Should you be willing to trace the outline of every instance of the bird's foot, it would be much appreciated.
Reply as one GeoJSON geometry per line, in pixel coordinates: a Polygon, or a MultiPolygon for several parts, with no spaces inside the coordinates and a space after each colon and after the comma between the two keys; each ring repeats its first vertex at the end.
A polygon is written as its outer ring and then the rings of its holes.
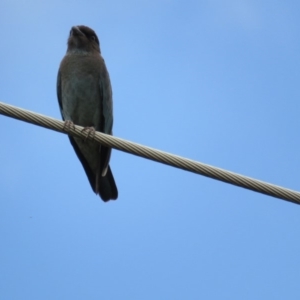
{"type": "Polygon", "coordinates": [[[64,123],[63,130],[68,132],[71,129],[75,130],[75,126],[73,122],[69,120],[66,120],[64,123]]]}
{"type": "Polygon", "coordinates": [[[96,131],[94,127],[86,127],[82,129],[82,132],[87,131],[87,136],[86,136],[84,141],[88,141],[86,140],[90,137],[92,137],[92,139],[94,139],[95,133],[96,131]]]}

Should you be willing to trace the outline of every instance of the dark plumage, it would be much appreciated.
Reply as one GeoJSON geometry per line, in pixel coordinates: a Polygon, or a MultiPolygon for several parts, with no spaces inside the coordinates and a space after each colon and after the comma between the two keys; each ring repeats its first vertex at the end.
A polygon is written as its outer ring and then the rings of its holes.
{"type": "MultiPolygon", "coordinates": [[[[85,26],[73,26],[70,33],[67,52],[60,65],[57,80],[57,96],[62,116],[65,121],[70,121],[77,125],[85,127],[91,127],[98,131],[108,134],[112,134],[113,118],[113,113],[112,90],[109,75],[104,61],[101,55],[98,37],[94,31],[90,28],[85,26]]],[[[111,199],[117,199],[118,195],[117,189],[109,164],[111,149],[92,142],[69,136],[69,139],[86,173],[92,188],[96,194],[99,194],[103,201],[107,201],[111,199]]]]}

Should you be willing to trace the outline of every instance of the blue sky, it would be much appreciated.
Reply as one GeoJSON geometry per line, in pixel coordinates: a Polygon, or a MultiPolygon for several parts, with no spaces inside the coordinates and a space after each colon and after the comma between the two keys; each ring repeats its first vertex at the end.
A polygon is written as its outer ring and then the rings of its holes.
{"type": "MultiPolygon", "coordinates": [[[[300,252],[299,233],[300,227],[299,206],[117,151],[113,151],[111,165],[119,191],[119,200],[104,204],[92,191],[81,165],[65,135],[5,117],[0,115],[1,146],[0,151],[0,240],[0,299],[299,299],[300,252]]],[[[96,30],[111,78],[114,96],[114,132],[116,136],[299,191],[299,145],[300,1],[231,0],[193,1],[152,0],[104,1],[4,1],[0,3],[1,46],[0,51],[0,101],[60,119],[56,93],[56,77],[59,64],[66,51],[66,42],[71,26],[84,24],[96,30]]]]}

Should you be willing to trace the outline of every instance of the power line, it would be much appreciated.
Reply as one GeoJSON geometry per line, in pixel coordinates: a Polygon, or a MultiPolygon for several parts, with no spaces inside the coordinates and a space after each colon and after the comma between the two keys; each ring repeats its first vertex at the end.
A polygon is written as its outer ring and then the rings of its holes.
{"type": "Polygon", "coordinates": [[[87,131],[82,131],[83,127],[75,125],[74,128],[68,128],[67,132],[63,121],[58,120],[10,105],[0,102],[0,114],[50,129],[77,137],[93,140],[99,143],[109,147],[142,157],[198,174],[221,181],[238,186],[297,204],[300,204],[300,193],[292,190],[254,179],[205,164],[185,158],[168,153],[138,144],[99,132],[95,132],[95,136],[89,136],[87,131]]]}

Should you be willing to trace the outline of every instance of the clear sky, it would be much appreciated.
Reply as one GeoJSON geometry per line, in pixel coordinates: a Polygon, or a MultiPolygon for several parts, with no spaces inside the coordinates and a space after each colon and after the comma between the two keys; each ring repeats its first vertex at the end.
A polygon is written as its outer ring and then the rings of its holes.
{"type": "MultiPolygon", "coordinates": [[[[1,148],[0,152],[0,299],[255,299],[300,299],[300,207],[293,204],[117,151],[113,151],[111,165],[119,191],[119,200],[105,204],[92,191],[83,169],[65,135],[0,115],[1,148]]],[[[61,119],[56,96],[56,77],[59,64],[65,53],[68,34],[72,25],[88,25],[96,31],[111,78],[114,96],[114,134],[119,137],[292,189],[300,191],[300,144],[299,140],[300,2],[295,0],[277,1],[255,0],[212,0],[208,1],[176,0],[24,1],[2,0],[0,4],[0,101],[61,119]]]]}

